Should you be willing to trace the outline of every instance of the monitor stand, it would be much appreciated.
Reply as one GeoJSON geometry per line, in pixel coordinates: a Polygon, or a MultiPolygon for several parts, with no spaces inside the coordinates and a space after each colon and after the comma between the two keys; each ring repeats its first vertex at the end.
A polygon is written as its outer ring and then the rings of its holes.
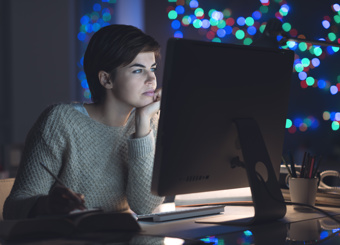
{"type": "MultiPolygon", "coordinates": [[[[230,220],[223,221],[220,216],[216,222],[209,218],[195,221],[199,223],[208,223],[232,225],[253,225],[277,220],[283,218],[286,213],[286,208],[280,187],[263,139],[260,128],[255,120],[246,118],[247,119],[236,119],[235,121],[236,129],[238,134],[244,162],[240,162],[235,165],[245,167],[249,184],[252,195],[255,216],[246,219],[230,220]],[[265,183],[258,177],[259,171],[257,170],[261,168],[265,170],[266,174],[260,174],[266,181],[265,183]]],[[[228,219],[227,215],[225,218],[228,219]]]]}

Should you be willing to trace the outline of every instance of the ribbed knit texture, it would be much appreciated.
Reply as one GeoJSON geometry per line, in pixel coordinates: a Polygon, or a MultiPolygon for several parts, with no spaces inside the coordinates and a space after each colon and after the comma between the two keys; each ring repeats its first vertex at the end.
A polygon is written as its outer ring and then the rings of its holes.
{"type": "Polygon", "coordinates": [[[123,211],[129,208],[138,214],[150,213],[163,201],[162,197],[152,195],[150,190],[152,175],[155,146],[155,141],[158,119],[152,117],[151,124],[152,130],[146,137],[133,139],[131,135],[135,132],[135,122],[134,111],[130,116],[125,126],[117,127],[110,127],[96,121],[76,110],[72,105],[64,104],[57,104],[49,107],[43,112],[27,136],[25,147],[20,165],[13,188],[10,195],[5,202],[3,215],[5,219],[13,219],[26,218],[39,196],[47,194],[55,183],[54,179],[39,165],[40,161],[45,163],[52,172],[57,175],[66,186],[76,192],[84,194],[85,198],[85,205],[89,208],[101,208],[106,211],[123,211]]]}

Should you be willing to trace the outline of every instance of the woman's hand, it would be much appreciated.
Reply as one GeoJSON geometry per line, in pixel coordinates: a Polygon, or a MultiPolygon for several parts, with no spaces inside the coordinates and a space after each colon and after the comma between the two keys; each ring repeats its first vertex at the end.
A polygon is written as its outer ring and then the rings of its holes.
{"type": "Polygon", "coordinates": [[[150,125],[150,119],[159,111],[162,91],[161,89],[157,89],[155,92],[153,99],[153,102],[143,107],[139,108],[136,109],[136,130],[135,137],[137,138],[146,136],[150,131],[151,130],[150,125]]]}
{"type": "Polygon", "coordinates": [[[40,197],[35,205],[32,209],[29,216],[34,217],[41,215],[60,214],[67,214],[74,210],[78,209],[83,210],[87,208],[84,205],[85,202],[83,194],[76,193],[69,189],[65,187],[57,185],[50,191],[49,195],[40,197]]]}
{"type": "Polygon", "coordinates": [[[48,208],[51,214],[66,214],[76,209],[78,209],[82,210],[86,209],[84,205],[85,202],[84,197],[82,194],[76,193],[69,189],[62,186],[57,186],[52,189],[52,190],[48,196],[48,208]]]}

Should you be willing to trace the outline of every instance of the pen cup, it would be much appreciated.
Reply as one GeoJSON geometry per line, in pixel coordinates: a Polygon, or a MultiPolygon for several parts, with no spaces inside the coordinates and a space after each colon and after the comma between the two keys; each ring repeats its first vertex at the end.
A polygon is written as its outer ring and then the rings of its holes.
{"type": "MultiPolygon", "coordinates": [[[[289,190],[291,198],[291,202],[296,203],[307,204],[313,206],[315,205],[316,194],[317,192],[318,179],[316,178],[294,178],[290,177],[288,181],[289,185],[289,190]]],[[[310,208],[306,206],[294,205],[294,209],[308,209],[310,208]]]]}

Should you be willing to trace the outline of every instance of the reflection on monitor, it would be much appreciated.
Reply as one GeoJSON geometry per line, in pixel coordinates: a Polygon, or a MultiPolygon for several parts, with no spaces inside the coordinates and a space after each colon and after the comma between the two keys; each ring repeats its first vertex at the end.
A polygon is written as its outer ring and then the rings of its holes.
{"type": "MultiPolygon", "coordinates": [[[[281,200],[281,193],[275,193],[280,189],[276,185],[280,167],[291,77],[294,57],[294,53],[289,50],[274,49],[197,41],[182,39],[170,39],[167,46],[160,117],[157,140],[152,187],[153,193],[164,196],[251,186],[254,203],[254,194],[260,203],[269,196],[261,196],[262,189],[258,189],[256,173],[260,173],[263,178],[269,182],[268,186],[273,190],[272,194],[281,200]]],[[[279,216],[286,212],[281,210],[279,216]]]]}

